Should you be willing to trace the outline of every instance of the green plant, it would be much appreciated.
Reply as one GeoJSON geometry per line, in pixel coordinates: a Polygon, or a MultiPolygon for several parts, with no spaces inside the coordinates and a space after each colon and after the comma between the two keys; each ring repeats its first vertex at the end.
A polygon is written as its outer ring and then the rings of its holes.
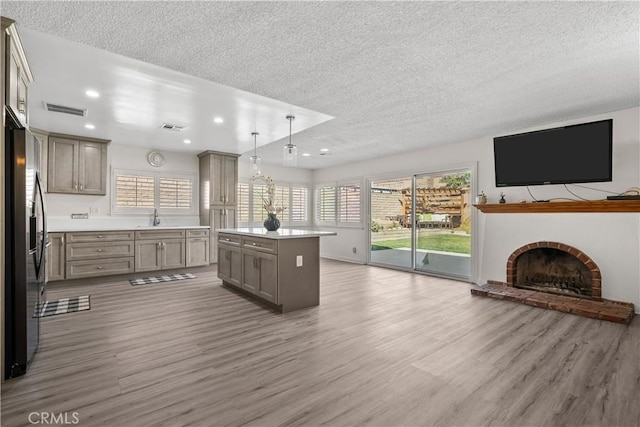
{"type": "Polygon", "coordinates": [[[371,225],[371,232],[377,233],[383,229],[383,227],[381,224],[374,220],[372,220],[371,225]]]}
{"type": "Polygon", "coordinates": [[[448,187],[451,188],[459,188],[468,187],[470,183],[470,172],[461,173],[441,176],[440,180],[448,187]]]}
{"type": "Polygon", "coordinates": [[[398,227],[398,223],[396,221],[392,221],[392,223],[390,227],[390,228],[394,229],[398,227]]]}

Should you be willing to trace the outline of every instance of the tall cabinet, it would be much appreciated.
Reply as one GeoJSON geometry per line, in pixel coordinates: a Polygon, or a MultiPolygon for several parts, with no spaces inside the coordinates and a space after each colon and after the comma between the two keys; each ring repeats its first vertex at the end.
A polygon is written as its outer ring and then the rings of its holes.
{"type": "Polygon", "coordinates": [[[237,223],[236,217],[237,207],[238,155],[234,154],[211,151],[206,151],[199,154],[200,192],[200,224],[210,226],[210,263],[217,263],[218,257],[217,230],[227,228],[235,228],[237,223]]]}

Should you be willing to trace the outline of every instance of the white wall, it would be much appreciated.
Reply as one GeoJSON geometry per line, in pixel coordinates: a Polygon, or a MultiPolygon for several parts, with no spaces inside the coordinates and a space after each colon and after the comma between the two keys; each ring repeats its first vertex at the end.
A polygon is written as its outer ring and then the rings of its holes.
{"type": "MultiPolygon", "coordinates": [[[[199,163],[196,155],[173,152],[163,152],[165,159],[165,163],[162,167],[154,168],[147,162],[146,155],[153,150],[114,143],[108,147],[108,162],[107,195],[103,196],[59,194],[48,193],[46,197],[48,216],[49,221],[48,228],[52,230],[66,227],[81,228],[121,226],[151,225],[151,215],[116,215],[111,213],[111,189],[113,168],[143,171],[191,173],[195,175],[194,189],[198,188],[198,173],[199,163]],[[72,220],[69,216],[73,213],[90,213],[89,220],[72,220]]],[[[192,216],[166,216],[161,219],[163,225],[199,225],[199,219],[197,213],[192,216]]]]}
{"type": "MultiPolygon", "coordinates": [[[[474,248],[477,254],[472,275],[473,282],[484,283],[489,279],[506,281],[506,262],[509,255],[522,244],[544,240],[559,241],[582,250],[597,263],[602,271],[602,290],[604,298],[633,302],[640,313],[640,213],[546,214],[482,214],[477,212],[474,227],[474,248]]],[[[508,201],[532,200],[524,187],[495,188],[492,138],[499,135],[493,135],[450,145],[436,146],[412,153],[406,153],[313,171],[314,183],[362,177],[367,178],[397,173],[402,174],[430,172],[460,165],[477,163],[476,191],[485,191],[491,204],[497,202],[501,190],[505,192],[508,201]]],[[[515,129],[513,133],[613,118],[613,182],[586,184],[590,187],[616,192],[622,192],[632,187],[640,187],[640,107],[562,122],[552,123],[532,129],[515,129]]],[[[338,236],[330,240],[321,238],[321,255],[363,263],[367,260],[367,230],[338,229],[338,236]],[[352,246],[365,246],[355,254],[351,253],[352,246]]],[[[572,197],[561,185],[529,187],[536,198],[572,197]]],[[[603,199],[606,193],[570,186],[573,191],[587,199],[603,199]]]]}

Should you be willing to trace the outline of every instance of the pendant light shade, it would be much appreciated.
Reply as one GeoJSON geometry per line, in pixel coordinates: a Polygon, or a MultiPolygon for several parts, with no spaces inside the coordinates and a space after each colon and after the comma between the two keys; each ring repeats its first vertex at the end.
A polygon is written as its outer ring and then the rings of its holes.
{"type": "Polygon", "coordinates": [[[254,152],[250,159],[250,167],[249,174],[250,172],[250,177],[254,177],[260,175],[261,171],[261,159],[257,155],[257,148],[256,137],[260,134],[256,132],[252,132],[252,136],[254,137],[254,152]]]}
{"type": "Polygon", "coordinates": [[[292,114],[285,117],[289,120],[290,124],[290,128],[289,141],[283,148],[283,162],[284,166],[293,167],[297,167],[297,147],[291,143],[292,127],[292,121],[296,118],[292,114]]]}

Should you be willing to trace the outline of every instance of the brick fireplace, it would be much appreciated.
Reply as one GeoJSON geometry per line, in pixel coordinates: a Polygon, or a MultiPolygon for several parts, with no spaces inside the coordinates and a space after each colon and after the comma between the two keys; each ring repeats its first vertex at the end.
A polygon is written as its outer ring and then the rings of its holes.
{"type": "Polygon", "coordinates": [[[545,241],[540,241],[519,247],[508,257],[506,269],[506,282],[488,281],[488,285],[478,286],[474,285],[471,290],[472,295],[483,296],[517,302],[523,304],[604,320],[629,324],[634,314],[634,304],[602,299],[602,282],[601,271],[593,260],[579,249],[562,243],[545,241]]]}
{"type": "Polygon", "coordinates": [[[506,275],[507,285],[513,287],[570,296],[597,299],[601,299],[601,271],[593,260],[577,248],[558,242],[541,241],[525,245],[515,250],[508,259],[506,275]]]}

